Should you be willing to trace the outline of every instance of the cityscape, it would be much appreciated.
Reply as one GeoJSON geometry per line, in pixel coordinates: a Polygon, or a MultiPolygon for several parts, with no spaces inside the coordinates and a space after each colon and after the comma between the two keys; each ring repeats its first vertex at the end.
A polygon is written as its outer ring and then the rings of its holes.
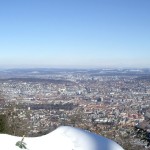
{"type": "Polygon", "coordinates": [[[18,145],[22,147],[24,138],[28,140],[29,150],[39,150],[44,147],[43,138],[47,144],[46,149],[59,150],[62,144],[62,150],[101,150],[150,150],[150,41],[150,0],[92,0],[33,0],[6,0],[0,2],[0,137],[3,149],[4,150],[10,149],[15,150],[18,148],[13,141],[16,137],[23,137],[22,141],[18,141],[18,145]],[[31,139],[38,139],[39,143],[36,146],[36,140],[30,141],[30,137],[39,137],[31,139]],[[56,141],[56,144],[49,142],[48,137],[56,141]],[[53,139],[55,131],[60,134],[53,139]],[[60,133],[65,131],[69,131],[64,136],[60,133]],[[82,135],[87,135],[86,138],[77,138],[82,135]],[[9,144],[7,137],[11,139],[9,144]],[[57,141],[58,137],[63,140],[57,141]],[[89,136],[91,139],[91,145],[89,141],[89,136]],[[67,136],[71,134],[73,138],[67,136]],[[114,145],[120,148],[114,148],[114,145]],[[106,143],[103,141],[111,141],[106,143]],[[55,145],[59,146],[56,149],[55,145]]]}
{"type": "Polygon", "coordinates": [[[32,69],[9,69],[0,71],[0,92],[1,96],[0,101],[0,113],[3,114],[10,112],[9,116],[10,126],[14,130],[14,134],[24,134],[27,136],[40,136],[46,134],[63,125],[72,126],[84,129],[110,138],[126,148],[126,144],[131,147],[139,147],[146,148],[147,144],[142,142],[134,133],[134,128],[138,126],[144,130],[150,131],[149,118],[150,120],[150,111],[149,107],[150,101],[150,69],[75,69],[62,69],[34,68],[32,69]],[[12,126],[13,121],[15,127],[12,126]]]}

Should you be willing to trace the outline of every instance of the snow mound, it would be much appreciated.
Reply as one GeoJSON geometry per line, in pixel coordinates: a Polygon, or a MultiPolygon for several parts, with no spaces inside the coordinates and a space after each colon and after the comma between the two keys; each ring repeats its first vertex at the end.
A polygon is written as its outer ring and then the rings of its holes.
{"type": "MultiPolygon", "coordinates": [[[[66,126],[61,126],[52,132],[46,135],[39,137],[25,137],[24,141],[27,145],[25,146],[29,149],[27,150],[123,150],[123,148],[115,142],[111,140],[96,134],[80,129],[72,127],[66,126]]],[[[15,145],[17,143],[15,142],[21,141],[22,138],[4,134],[0,134],[0,149],[5,150],[19,150],[20,148],[15,145]]]]}

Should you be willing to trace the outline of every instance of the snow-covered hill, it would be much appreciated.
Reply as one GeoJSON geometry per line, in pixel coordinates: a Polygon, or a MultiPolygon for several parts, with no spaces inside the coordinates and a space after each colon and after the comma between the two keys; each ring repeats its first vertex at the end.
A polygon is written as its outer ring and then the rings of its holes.
{"type": "MultiPolygon", "coordinates": [[[[63,126],[58,128],[52,132],[46,135],[39,137],[25,137],[24,142],[28,145],[26,145],[29,150],[122,150],[124,149],[115,142],[111,140],[93,133],[80,129],[67,126],[63,126]]],[[[21,141],[22,137],[17,137],[9,135],[4,134],[0,134],[0,149],[3,150],[17,150],[21,149],[15,145],[17,141],[21,141]]]]}

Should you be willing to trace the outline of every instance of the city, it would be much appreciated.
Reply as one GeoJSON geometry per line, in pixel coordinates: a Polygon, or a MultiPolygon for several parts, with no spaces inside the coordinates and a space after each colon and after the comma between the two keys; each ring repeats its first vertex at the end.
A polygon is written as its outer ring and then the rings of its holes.
{"type": "Polygon", "coordinates": [[[48,150],[116,150],[150,150],[150,41],[150,0],[126,0],[122,1],[118,0],[43,0],[6,0],[0,2],[0,106],[0,135],[1,145],[0,149],[5,150],[18,150],[18,148],[25,148],[25,142],[28,150],[39,150],[43,149],[48,150]],[[16,140],[23,136],[21,142],[16,140]],[[65,133],[62,137],[62,132],[65,133]]]}
{"type": "Polygon", "coordinates": [[[10,127],[13,128],[14,135],[22,134],[28,136],[40,136],[48,133],[60,126],[64,125],[78,127],[107,137],[115,141],[127,149],[126,146],[131,148],[136,146],[146,148],[147,143],[144,143],[133,134],[135,125],[141,127],[139,128],[146,129],[148,133],[150,130],[150,126],[148,121],[150,118],[150,111],[149,107],[150,101],[150,69],[76,69],[41,69],[16,69],[0,70],[0,92],[1,96],[0,101],[0,113],[3,114],[9,115],[10,127]]]}

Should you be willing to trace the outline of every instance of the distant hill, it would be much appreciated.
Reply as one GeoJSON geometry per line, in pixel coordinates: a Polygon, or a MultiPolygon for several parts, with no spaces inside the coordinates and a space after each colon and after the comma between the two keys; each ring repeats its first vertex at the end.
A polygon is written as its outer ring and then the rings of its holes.
{"type": "Polygon", "coordinates": [[[150,75],[144,75],[146,76],[141,76],[134,79],[136,80],[143,80],[150,81],[150,75]]]}
{"type": "Polygon", "coordinates": [[[61,83],[59,84],[68,83],[74,83],[72,81],[66,80],[61,80],[55,79],[57,80],[53,79],[49,79],[35,78],[9,78],[7,79],[0,79],[0,81],[15,81],[19,82],[17,81],[28,82],[39,82],[37,83],[41,82],[50,83],[56,83],[54,84],[61,83]]]}

